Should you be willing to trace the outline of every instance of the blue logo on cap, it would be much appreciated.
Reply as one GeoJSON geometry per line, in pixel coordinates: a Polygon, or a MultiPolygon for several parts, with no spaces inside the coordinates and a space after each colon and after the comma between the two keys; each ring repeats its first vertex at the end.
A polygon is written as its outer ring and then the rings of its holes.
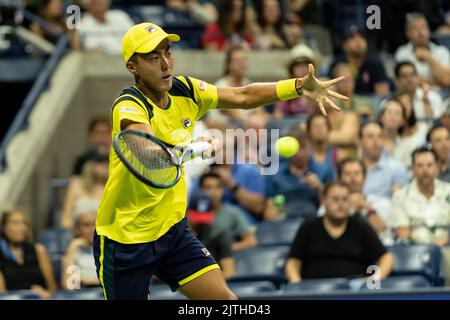
{"type": "Polygon", "coordinates": [[[153,27],[153,26],[149,26],[145,28],[148,32],[156,32],[157,31],[156,28],[153,27]]]}

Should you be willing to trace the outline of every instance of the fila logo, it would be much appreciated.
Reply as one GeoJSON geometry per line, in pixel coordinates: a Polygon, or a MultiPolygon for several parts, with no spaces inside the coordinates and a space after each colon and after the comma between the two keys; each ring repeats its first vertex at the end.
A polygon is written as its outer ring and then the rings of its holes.
{"type": "Polygon", "coordinates": [[[202,250],[205,255],[206,256],[210,256],[210,253],[207,248],[202,248],[202,250]]]}
{"type": "Polygon", "coordinates": [[[189,118],[185,118],[181,120],[182,124],[184,128],[188,128],[192,126],[192,123],[190,119],[189,118]]]}
{"type": "Polygon", "coordinates": [[[149,26],[145,28],[148,32],[155,32],[158,30],[156,28],[152,26],[149,26]]]}
{"type": "Polygon", "coordinates": [[[201,91],[205,91],[207,86],[206,82],[202,80],[199,82],[199,90],[201,91]]]}

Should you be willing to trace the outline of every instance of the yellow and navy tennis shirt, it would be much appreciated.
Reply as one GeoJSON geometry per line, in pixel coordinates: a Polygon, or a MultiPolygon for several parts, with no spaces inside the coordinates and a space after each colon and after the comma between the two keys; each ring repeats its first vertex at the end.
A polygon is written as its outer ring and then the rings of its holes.
{"type": "MultiPolygon", "coordinates": [[[[183,173],[181,178],[176,185],[168,189],[160,189],[151,187],[138,180],[123,164],[112,150],[110,154],[109,176],[99,208],[96,224],[97,235],[103,235],[115,241],[126,244],[150,242],[156,240],[166,233],[170,228],[184,218],[187,204],[187,191],[183,173]]],[[[116,99],[112,109],[112,134],[113,138],[121,131],[120,124],[122,120],[127,119],[135,122],[149,124],[156,137],[167,143],[175,145],[179,144],[183,138],[183,132],[192,136],[195,121],[201,118],[208,110],[216,107],[218,102],[217,89],[211,84],[189,77],[180,76],[173,79],[173,85],[169,93],[169,101],[166,109],[161,109],[139,91],[145,103],[134,97],[134,101],[124,98],[129,90],[124,90],[122,94],[116,99]]],[[[132,86],[131,90],[136,91],[138,87],[132,86]]]]}

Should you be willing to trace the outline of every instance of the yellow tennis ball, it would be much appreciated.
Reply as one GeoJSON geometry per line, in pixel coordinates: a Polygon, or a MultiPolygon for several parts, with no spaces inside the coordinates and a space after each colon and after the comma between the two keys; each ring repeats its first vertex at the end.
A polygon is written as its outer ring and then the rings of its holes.
{"type": "Polygon", "coordinates": [[[300,146],[298,140],[295,138],[290,136],[286,136],[279,139],[275,142],[275,147],[279,154],[283,156],[284,157],[291,157],[297,153],[299,149],[300,146]]]}

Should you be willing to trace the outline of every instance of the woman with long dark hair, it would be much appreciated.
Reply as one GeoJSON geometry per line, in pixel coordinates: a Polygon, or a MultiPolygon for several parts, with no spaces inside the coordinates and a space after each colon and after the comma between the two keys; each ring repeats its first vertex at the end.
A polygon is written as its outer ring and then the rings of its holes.
{"type": "Polygon", "coordinates": [[[4,213],[1,218],[0,257],[0,292],[10,290],[31,290],[43,298],[49,298],[53,292],[57,290],[57,284],[49,256],[44,246],[40,244],[33,244],[31,240],[31,233],[29,221],[25,213],[21,211],[13,210],[4,213]]]}
{"type": "Polygon", "coordinates": [[[202,36],[202,43],[204,48],[208,50],[226,50],[230,48],[242,46],[247,47],[251,47],[253,42],[253,38],[251,34],[248,22],[249,13],[246,5],[243,0],[220,0],[218,7],[219,14],[217,23],[207,25],[202,36]]]}
{"type": "Polygon", "coordinates": [[[256,23],[254,27],[255,39],[254,49],[284,49],[293,47],[297,43],[300,36],[300,30],[298,26],[296,27],[286,24],[282,13],[279,1],[275,0],[255,0],[256,23]]]}
{"type": "Polygon", "coordinates": [[[411,163],[411,153],[417,148],[424,145],[426,142],[426,135],[429,127],[425,122],[417,122],[411,98],[408,94],[402,94],[395,97],[401,102],[403,107],[405,110],[405,124],[401,130],[394,149],[393,157],[402,162],[405,166],[409,167],[411,163]]]}

